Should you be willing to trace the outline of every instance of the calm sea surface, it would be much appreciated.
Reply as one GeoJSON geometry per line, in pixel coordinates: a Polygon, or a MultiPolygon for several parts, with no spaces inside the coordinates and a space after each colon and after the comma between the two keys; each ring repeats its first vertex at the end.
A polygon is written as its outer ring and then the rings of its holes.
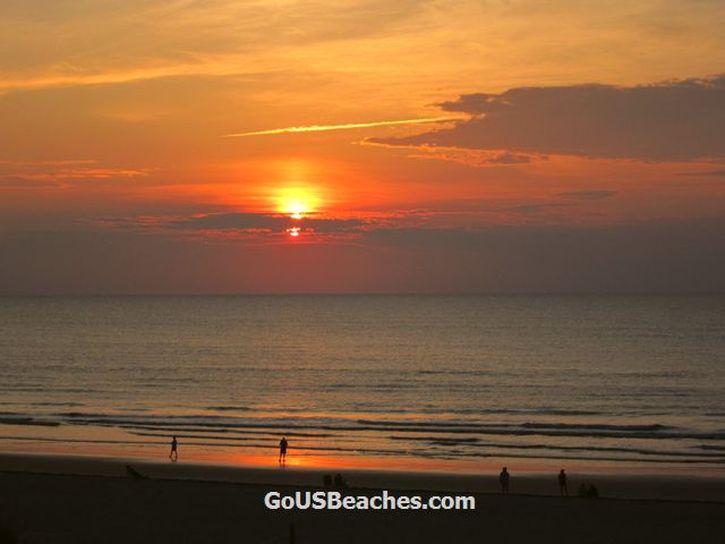
{"type": "Polygon", "coordinates": [[[725,296],[280,296],[29,298],[0,298],[0,451],[94,453],[152,456],[164,455],[169,435],[178,435],[183,454],[196,458],[272,456],[282,434],[288,435],[294,458],[363,460],[378,467],[397,466],[406,461],[470,470],[502,463],[512,466],[557,466],[661,467],[696,471],[725,469],[725,296]]]}

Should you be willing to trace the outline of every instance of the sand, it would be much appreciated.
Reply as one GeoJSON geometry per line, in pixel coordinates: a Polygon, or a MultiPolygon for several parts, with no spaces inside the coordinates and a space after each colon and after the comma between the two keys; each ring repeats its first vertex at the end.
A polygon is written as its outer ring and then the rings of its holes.
{"type": "Polygon", "coordinates": [[[381,489],[402,490],[463,491],[475,494],[476,511],[443,512],[425,511],[352,512],[336,511],[272,511],[264,508],[263,497],[271,489],[289,493],[297,489],[321,489],[323,470],[238,467],[183,463],[156,463],[117,459],[0,454],[0,523],[13,532],[17,543],[164,543],[168,542],[201,543],[290,543],[292,527],[295,543],[369,542],[373,543],[564,542],[590,543],[647,542],[721,542],[725,533],[725,482],[714,478],[593,475],[570,475],[570,490],[574,492],[581,480],[596,484],[602,496],[598,499],[560,498],[553,475],[513,475],[510,496],[499,495],[495,475],[478,476],[370,471],[346,471],[342,474],[350,486],[349,493],[370,495],[381,489]],[[125,469],[128,463],[137,474],[144,478],[134,477],[125,469]]]}

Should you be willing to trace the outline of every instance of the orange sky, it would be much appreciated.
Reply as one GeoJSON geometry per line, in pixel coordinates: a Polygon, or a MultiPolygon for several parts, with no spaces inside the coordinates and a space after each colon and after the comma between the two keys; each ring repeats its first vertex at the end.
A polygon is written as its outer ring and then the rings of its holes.
{"type": "Polygon", "coordinates": [[[424,1],[277,1],[6,0],[0,7],[0,204],[0,293],[299,292],[434,292],[654,290],[693,291],[724,289],[725,127],[725,7],[718,1],[424,1]]]}

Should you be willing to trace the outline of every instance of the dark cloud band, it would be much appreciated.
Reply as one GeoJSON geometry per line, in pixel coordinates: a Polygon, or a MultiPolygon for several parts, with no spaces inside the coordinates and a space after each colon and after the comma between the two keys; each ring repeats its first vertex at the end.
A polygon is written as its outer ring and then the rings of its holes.
{"type": "Polygon", "coordinates": [[[437,130],[402,138],[379,138],[370,141],[390,145],[421,145],[531,153],[574,155],[601,158],[684,161],[706,158],[725,159],[725,74],[713,78],[669,81],[663,83],[630,87],[603,85],[588,85],[514,88],[500,94],[468,94],[440,105],[445,111],[471,114],[472,118],[455,124],[452,128],[437,130]]]}

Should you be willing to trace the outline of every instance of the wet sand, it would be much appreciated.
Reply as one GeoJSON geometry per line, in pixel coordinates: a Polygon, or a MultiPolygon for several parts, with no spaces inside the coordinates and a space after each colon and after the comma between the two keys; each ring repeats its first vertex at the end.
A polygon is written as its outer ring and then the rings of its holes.
{"type": "Polygon", "coordinates": [[[725,483],[722,479],[651,476],[570,475],[569,490],[574,495],[581,480],[596,484],[601,498],[559,497],[554,475],[512,475],[511,496],[498,495],[496,475],[477,476],[369,471],[343,471],[351,494],[371,494],[381,490],[412,490],[425,496],[443,491],[472,493],[476,499],[476,511],[288,511],[271,511],[264,507],[263,496],[270,491],[321,490],[324,471],[293,468],[247,468],[184,463],[159,463],[75,457],[0,454],[0,523],[15,533],[17,543],[227,542],[280,543],[375,542],[595,542],[716,542],[725,532],[725,483]],[[130,465],[140,479],[127,472],[126,463],[130,465]]]}

